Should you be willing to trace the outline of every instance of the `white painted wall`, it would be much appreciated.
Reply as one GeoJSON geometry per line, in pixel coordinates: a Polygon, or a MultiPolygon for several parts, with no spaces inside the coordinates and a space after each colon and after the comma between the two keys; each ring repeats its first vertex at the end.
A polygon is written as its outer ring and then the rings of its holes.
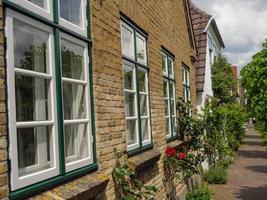
{"type": "Polygon", "coordinates": [[[205,68],[204,87],[204,88],[203,92],[197,92],[197,107],[198,113],[202,113],[202,109],[204,108],[206,100],[213,96],[212,86],[211,75],[211,66],[215,59],[215,56],[216,58],[220,52],[221,54],[222,47],[220,44],[218,39],[212,27],[213,26],[209,26],[207,30],[207,43],[205,68]],[[209,42],[209,38],[211,38],[212,42],[209,42]],[[210,54],[210,50],[212,50],[212,54],[210,54]]]}

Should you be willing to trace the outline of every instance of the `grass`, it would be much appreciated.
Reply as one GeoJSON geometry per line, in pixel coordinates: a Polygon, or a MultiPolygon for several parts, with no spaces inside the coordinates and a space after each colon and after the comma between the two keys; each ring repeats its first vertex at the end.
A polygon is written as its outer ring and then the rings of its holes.
{"type": "Polygon", "coordinates": [[[208,182],[210,184],[226,184],[227,182],[228,176],[227,178],[227,173],[226,169],[227,167],[220,166],[216,166],[216,167],[210,169],[206,172],[203,175],[203,177],[204,181],[208,182]]]}
{"type": "Polygon", "coordinates": [[[263,142],[263,144],[266,148],[267,151],[267,132],[266,131],[264,132],[260,132],[263,142]]]}
{"type": "Polygon", "coordinates": [[[186,197],[186,200],[212,200],[214,194],[211,189],[207,186],[202,186],[201,188],[195,189],[189,192],[186,197]]]}

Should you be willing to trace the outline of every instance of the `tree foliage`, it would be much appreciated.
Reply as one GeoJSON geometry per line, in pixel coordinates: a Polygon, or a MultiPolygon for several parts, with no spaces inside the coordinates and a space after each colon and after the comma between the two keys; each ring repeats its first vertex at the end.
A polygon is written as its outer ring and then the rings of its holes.
{"type": "Polygon", "coordinates": [[[219,55],[219,56],[215,61],[212,67],[212,87],[214,95],[214,97],[220,100],[220,103],[231,103],[235,101],[237,97],[235,90],[236,81],[233,77],[232,70],[231,72],[231,67],[227,60],[223,55],[219,55]]]}
{"type": "Polygon", "coordinates": [[[245,89],[245,96],[247,100],[247,109],[250,114],[251,117],[255,117],[258,122],[264,124],[265,130],[267,130],[267,38],[263,44],[263,49],[257,53],[252,57],[252,61],[242,69],[241,73],[242,79],[242,84],[245,89]]]}

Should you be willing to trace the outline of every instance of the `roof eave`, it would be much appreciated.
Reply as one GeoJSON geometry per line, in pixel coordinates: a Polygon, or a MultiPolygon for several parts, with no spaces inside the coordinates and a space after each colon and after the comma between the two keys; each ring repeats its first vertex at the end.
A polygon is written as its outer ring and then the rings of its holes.
{"type": "Polygon", "coordinates": [[[213,17],[211,18],[210,19],[204,31],[206,33],[210,25],[211,26],[212,26],[219,41],[221,46],[224,48],[225,48],[225,44],[224,43],[221,35],[216,22],[214,18],[213,17]]]}

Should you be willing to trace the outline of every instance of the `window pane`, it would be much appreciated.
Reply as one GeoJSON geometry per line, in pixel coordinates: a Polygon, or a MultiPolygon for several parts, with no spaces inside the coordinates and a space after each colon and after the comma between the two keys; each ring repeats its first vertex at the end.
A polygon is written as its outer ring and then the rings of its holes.
{"type": "Polygon", "coordinates": [[[65,82],[63,82],[63,94],[64,114],[64,118],[65,120],[72,119],[79,119],[86,118],[86,113],[85,94],[85,86],[77,84],[73,84],[65,82]]]}
{"type": "Polygon", "coordinates": [[[148,123],[148,119],[142,119],[141,122],[142,125],[141,126],[142,130],[141,128],[142,134],[142,140],[144,141],[149,139],[148,123]]]}
{"type": "Polygon", "coordinates": [[[162,69],[164,73],[167,73],[167,66],[166,68],[167,64],[166,66],[167,62],[166,64],[167,60],[167,56],[164,54],[162,54],[162,69]]]}
{"type": "Polygon", "coordinates": [[[88,140],[89,137],[88,136],[87,125],[85,124],[67,124],[69,125],[65,125],[65,138],[64,136],[65,142],[65,149],[66,163],[67,163],[79,160],[85,158],[89,156],[89,152],[88,145],[89,145],[88,140]]]}
{"type": "Polygon", "coordinates": [[[136,120],[126,120],[126,128],[127,144],[129,145],[137,143],[137,139],[136,134],[137,133],[136,120]]]}
{"type": "Polygon", "coordinates": [[[173,100],[171,100],[171,105],[172,113],[171,111],[173,117],[174,114],[175,116],[175,101],[173,100]]]}
{"type": "Polygon", "coordinates": [[[165,116],[169,116],[169,100],[167,99],[165,99],[165,116]]]}
{"type": "Polygon", "coordinates": [[[18,161],[19,172],[19,176],[30,174],[36,172],[53,167],[52,149],[52,142],[51,131],[49,127],[37,127],[35,128],[25,128],[17,129],[18,161]]]}
{"type": "Polygon", "coordinates": [[[47,52],[48,40],[49,34],[41,31],[23,22],[17,21],[19,20],[14,20],[14,25],[13,29],[14,33],[14,61],[15,67],[34,71],[48,73],[48,50],[47,52]]]}
{"type": "Polygon", "coordinates": [[[176,135],[177,128],[176,123],[176,121],[175,117],[172,117],[173,131],[176,135]]]}
{"type": "Polygon", "coordinates": [[[173,98],[174,98],[174,86],[173,82],[170,82],[170,97],[173,98]]]}
{"type": "Polygon", "coordinates": [[[135,94],[131,93],[127,93],[126,91],[125,96],[125,101],[126,113],[126,117],[129,117],[136,116],[135,109],[136,111],[135,106],[135,94]]]}
{"type": "Polygon", "coordinates": [[[139,90],[142,92],[146,92],[147,91],[146,86],[146,72],[139,70],[138,72],[139,86],[139,90]]]}
{"type": "Polygon", "coordinates": [[[147,116],[148,115],[147,102],[147,96],[145,95],[140,95],[140,102],[141,116],[147,116]]]}
{"type": "Polygon", "coordinates": [[[169,119],[171,118],[167,117],[166,120],[166,135],[169,135],[169,131],[170,133],[169,128],[169,119]]]}
{"type": "Polygon", "coordinates": [[[164,97],[168,98],[168,82],[164,80],[163,84],[164,90],[164,97]]]}
{"type": "Polygon", "coordinates": [[[168,69],[169,75],[173,77],[174,76],[173,69],[173,60],[170,58],[168,58],[168,69]]]}
{"type": "Polygon", "coordinates": [[[137,54],[137,59],[142,61],[145,62],[146,62],[146,43],[145,39],[138,36],[136,38],[137,54]]]}
{"type": "Polygon", "coordinates": [[[123,25],[122,26],[122,31],[121,29],[122,33],[122,51],[123,55],[129,56],[134,58],[134,52],[133,47],[134,49],[133,40],[133,30],[123,25]]]}
{"type": "Polygon", "coordinates": [[[124,88],[129,90],[133,90],[135,89],[134,80],[134,68],[130,67],[126,65],[124,65],[124,88]]]}
{"type": "Polygon", "coordinates": [[[42,8],[47,9],[47,0],[26,0],[42,8]]]}
{"type": "Polygon", "coordinates": [[[82,27],[82,0],[60,0],[59,6],[60,8],[60,17],[78,26],[82,27]]]}
{"type": "Polygon", "coordinates": [[[84,72],[84,54],[85,48],[72,42],[62,39],[61,42],[61,51],[62,71],[62,76],[65,77],[75,79],[83,80],[85,79],[84,72]]]}
{"type": "Polygon", "coordinates": [[[15,76],[15,85],[16,107],[16,117],[17,121],[28,121],[47,120],[51,119],[50,107],[51,105],[51,100],[48,96],[49,86],[49,81],[44,79],[36,78],[28,76],[16,75],[15,76]]]}

